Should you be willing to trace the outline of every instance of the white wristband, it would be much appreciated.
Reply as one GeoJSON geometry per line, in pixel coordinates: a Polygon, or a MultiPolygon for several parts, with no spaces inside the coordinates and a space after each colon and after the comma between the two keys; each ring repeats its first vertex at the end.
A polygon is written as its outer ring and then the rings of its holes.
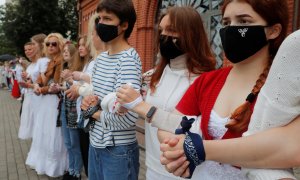
{"type": "Polygon", "coordinates": [[[140,96],[133,101],[129,103],[124,104],[121,106],[125,107],[125,108],[130,110],[131,109],[132,109],[141,102],[143,101],[141,94],[140,96]]]}

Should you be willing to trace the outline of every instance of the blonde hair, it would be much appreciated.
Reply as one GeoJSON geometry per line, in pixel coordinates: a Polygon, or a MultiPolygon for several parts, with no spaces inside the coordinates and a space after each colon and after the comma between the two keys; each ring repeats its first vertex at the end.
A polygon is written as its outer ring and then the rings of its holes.
{"type": "Polygon", "coordinates": [[[33,36],[30,38],[32,43],[32,41],[35,41],[37,43],[38,43],[40,49],[39,50],[39,54],[40,56],[44,56],[46,54],[42,53],[44,52],[44,41],[47,36],[45,34],[41,33],[39,34],[37,34],[33,36]]]}
{"type": "MultiPolygon", "coordinates": [[[[46,42],[48,42],[51,37],[53,37],[57,38],[59,50],[60,50],[59,54],[62,54],[65,42],[65,40],[61,34],[59,33],[51,33],[45,38],[43,46],[46,47],[46,42]]],[[[45,52],[46,56],[50,57],[49,56],[47,49],[48,48],[44,48],[44,54],[45,52]]]]}
{"type": "Polygon", "coordinates": [[[98,51],[100,50],[101,52],[104,51],[105,47],[104,49],[104,44],[101,42],[103,47],[101,48],[103,49],[96,49],[93,39],[93,31],[96,30],[95,21],[98,16],[98,13],[96,13],[92,15],[89,20],[88,25],[87,40],[86,44],[89,48],[90,50],[90,54],[94,59],[98,55],[98,51]]]}
{"type": "Polygon", "coordinates": [[[88,28],[87,37],[86,45],[89,46],[90,51],[90,55],[94,58],[97,54],[97,51],[94,45],[92,37],[93,32],[95,28],[95,20],[98,16],[98,14],[96,13],[94,14],[90,17],[88,24],[88,28]]]}

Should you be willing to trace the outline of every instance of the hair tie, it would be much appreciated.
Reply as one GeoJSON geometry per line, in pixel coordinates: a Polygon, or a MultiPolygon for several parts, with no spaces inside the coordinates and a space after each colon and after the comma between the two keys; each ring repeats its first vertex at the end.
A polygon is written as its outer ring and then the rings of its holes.
{"type": "Polygon", "coordinates": [[[258,94],[251,93],[247,96],[246,101],[247,101],[251,103],[253,103],[257,95],[258,94]]]}

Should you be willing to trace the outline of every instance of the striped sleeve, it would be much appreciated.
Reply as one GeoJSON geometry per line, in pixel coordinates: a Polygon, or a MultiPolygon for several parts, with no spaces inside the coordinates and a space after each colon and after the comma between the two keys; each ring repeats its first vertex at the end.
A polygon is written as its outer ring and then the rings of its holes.
{"type": "MultiPolygon", "coordinates": [[[[123,85],[127,83],[131,83],[135,89],[140,89],[141,87],[141,65],[140,61],[138,57],[135,53],[137,52],[135,51],[133,52],[127,52],[130,53],[134,53],[132,54],[124,54],[120,59],[119,63],[117,67],[117,75],[116,79],[117,81],[115,85],[114,89],[118,89],[121,85],[123,85]]],[[[136,122],[138,118],[137,114],[130,111],[124,115],[123,116],[117,115],[119,114],[111,113],[106,111],[102,111],[101,116],[101,120],[105,122],[103,124],[107,129],[112,130],[120,130],[127,129],[133,126],[135,126],[135,122],[136,122]]]]}

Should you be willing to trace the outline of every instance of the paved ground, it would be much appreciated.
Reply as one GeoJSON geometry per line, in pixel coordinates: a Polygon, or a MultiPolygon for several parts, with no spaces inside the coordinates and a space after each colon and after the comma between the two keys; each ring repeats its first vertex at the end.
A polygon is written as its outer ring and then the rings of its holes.
{"type": "MultiPolygon", "coordinates": [[[[19,116],[20,102],[12,98],[7,90],[0,89],[0,180],[44,180],[63,179],[61,178],[50,178],[46,176],[40,176],[36,174],[36,172],[25,165],[25,161],[30,147],[31,141],[29,140],[26,141],[17,139],[17,134],[19,126],[19,116]]],[[[141,147],[140,160],[141,167],[140,170],[140,175],[139,180],[145,180],[145,151],[141,147]]],[[[144,146],[144,139],[143,134],[137,132],[139,142],[143,148],[144,146]]],[[[300,180],[300,167],[299,169],[295,169],[295,173],[298,175],[298,179],[300,180]]],[[[82,172],[83,180],[87,179],[82,172]]],[[[143,122],[139,122],[140,125],[143,126],[143,122]]]]}
{"type": "MultiPolygon", "coordinates": [[[[46,176],[40,176],[36,174],[36,172],[25,165],[25,161],[30,147],[31,141],[29,140],[26,141],[18,139],[17,134],[19,126],[19,116],[20,102],[12,98],[7,90],[0,89],[0,180],[41,180],[58,179],[62,178],[50,178],[46,176]]],[[[140,171],[140,175],[139,180],[145,180],[145,152],[141,148],[140,160],[141,166],[140,171]]],[[[144,135],[139,135],[139,139],[143,139],[142,136],[144,135]]],[[[84,176],[83,179],[87,179],[84,176]]]]}

